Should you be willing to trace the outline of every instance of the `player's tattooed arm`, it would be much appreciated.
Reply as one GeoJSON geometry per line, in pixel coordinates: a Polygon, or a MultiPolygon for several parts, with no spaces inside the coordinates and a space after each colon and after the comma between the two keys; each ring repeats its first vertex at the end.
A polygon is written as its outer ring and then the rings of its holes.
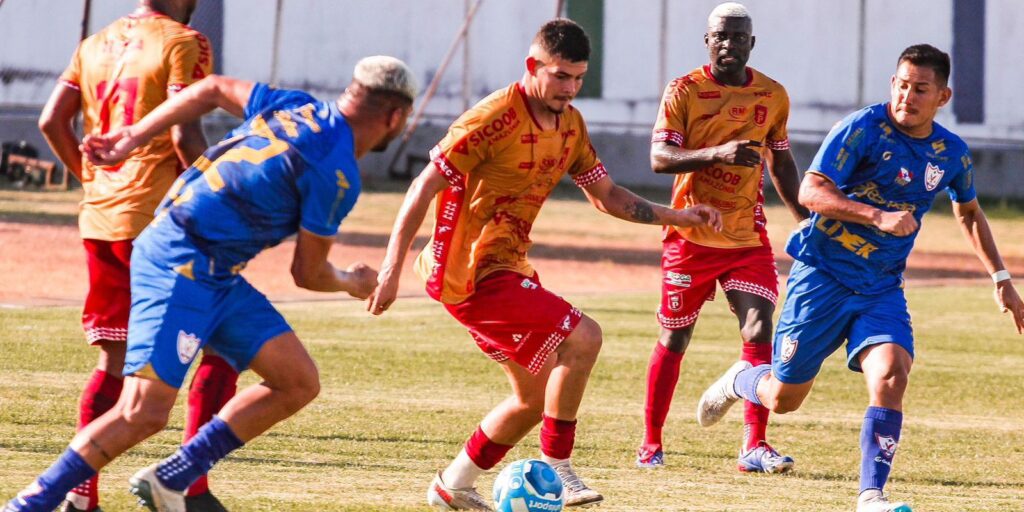
{"type": "Polygon", "coordinates": [[[621,219],[642,224],[669,225],[681,227],[707,225],[716,230],[721,230],[721,213],[716,209],[708,206],[700,205],[683,209],[675,209],[649,201],[614,183],[610,177],[607,176],[583,188],[590,202],[600,211],[621,219]]]}

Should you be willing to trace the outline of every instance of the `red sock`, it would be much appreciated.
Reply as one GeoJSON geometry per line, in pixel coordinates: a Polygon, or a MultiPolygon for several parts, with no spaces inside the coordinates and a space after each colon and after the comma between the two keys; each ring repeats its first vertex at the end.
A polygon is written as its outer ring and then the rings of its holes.
{"type": "Polygon", "coordinates": [[[465,451],[472,461],[480,468],[484,470],[488,470],[496,466],[513,446],[509,445],[500,444],[493,441],[483,432],[479,425],[476,430],[467,441],[465,445],[465,451]]]}
{"type": "MultiPolygon", "coordinates": [[[[769,415],[769,410],[762,406],[756,405],[748,401],[744,401],[744,449],[748,450],[755,447],[761,442],[766,442],[766,431],[769,415]]],[[[750,363],[755,366],[771,363],[772,343],[756,343],[744,342],[741,359],[750,363]]]]}
{"type": "MultiPolygon", "coordinates": [[[[123,386],[123,379],[99,369],[95,369],[82,392],[79,405],[79,413],[77,429],[81,429],[112,408],[116,404],[123,386]]],[[[74,488],[71,492],[84,497],[88,499],[87,511],[98,507],[98,474],[74,488]]]]}
{"type": "Polygon", "coordinates": [[[574,445],[576,424],[576,420],[562,420],[551,417],[544,414],[542,421],[542,425],[540,433],[540,442],[541,452],[547,456],[556,459],[566,459],[570,458],[574,445]]]}
{"type": "Polygon", "coordinates": [[[651,355],[648,368],[645,413],[645,435],[644,442],[645,446],[655,446],[660,447],[662,443],[662,430],[670,408],[676,386],[678,381],[683,354],[670,351],[660,343],[656,343],[655,347],[651,355]]]}
{"type": "MultiPolygon", "coordinates": [[[[205,353],[194,376],[189,389],[187,414],[184,433],[184,443],[192,438],[204,424],[208,422],[235,394],[239,374],[229,363],[219,356],[205,353]]],[[[203,475],[189,487],[186,494],[190,497],[208,492],[209,488],[207,476],[203,475]]]]}

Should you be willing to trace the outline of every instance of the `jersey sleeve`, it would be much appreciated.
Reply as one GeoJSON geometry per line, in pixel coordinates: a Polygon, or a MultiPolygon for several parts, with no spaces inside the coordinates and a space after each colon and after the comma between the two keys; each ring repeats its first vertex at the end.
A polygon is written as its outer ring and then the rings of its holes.
{"type": "Polygon", "coordinates": [[[576,157],[568,171],[568,173],[578,187],[584,188],[605,178],[608,174],[591,142],[587,128],[580,116],[578,125],[579,135],[573,153],[576,157]]]}
{"type": "Polygon", "coordinates": [[[297,90],[275,89],[264,83],[255,83],[244,109],[244,119],[249,119],[258,114],[269,109],[282,109],[304,105],[317,100],[307,93],[297,90]]]}
{"type": "Polygon", "coordinates": [[[169,93],[175,93],[211,74],[213,70],[213,59],[212,48],[208,40],[200,32],[190,31],[173,38],[168,42],[165,57],[165,65],[168,70],[167,89],[169,93]]]}
{"type": "Polygon", "coordinates": [[[685,88],[680,87],[680,80],[675,80],[668,85],[664,92],[653,130],[652,143],[662,142],[679,147],[683,145],[685,130],[684,123],[687,111],[687,96],[685,88]]]}
{"type": "Polygon", "coordinates": [[[843,186],[858,166],[858,162],[868,154],[866,133],[869,128],[865,115],[865,111],[860,111],[847,116],[834,127],[826,137],[809,168],[809,172],[813,172],[824,176],[832,181],[838,186],[843,186]]]}
{"type": "Polygon", "coordinates": [[[320,236],[334,236],[338,231],[341,221],[351,212],[361,191],[361,185],[358,168],[354,160],[341,168],[330,171],[311,170],[304,173],[297,182],[301,204],[300,224],[302,228],[320,236]]]}
{"type": "Polygon", "coordinates": [[[962,168],[960,173],[949,183],[948,190],[951,200],[958,203],[966,203],[974,200],[977,196],[973,181],[973,177],[974,171],[971,156],[969,151],[965,151],[961,158],[961,162],[962,168]]]}
{"type": "Polygon", "coordinates": [[[766,144],[769,149],[779,151],[790,149],[787,126],[788,122],[790,107],[790,101],[785,88],[779,87],[777,92],[778,102],[776,107],[778,114],[775,118],[774,122],[768,132],[766,144]]]}
{"type": "Polygon", "coordinates": [[[490,142],[479,131],[489,121],[486,110],[470,109],[452,124],[444,138],[430,151],[430,158],[439,172],[447,178],[450,183],[457,184],[467,175],[490,156],[491,150],[490,142]]]}
{"type": "Polygon", "coordinates": [[[80,60],[81,44],[76,49],[69,64],[60,76],[58,80],[59,83],[76,90],[80,90],[81,76],[81,58],[80,60]]]}

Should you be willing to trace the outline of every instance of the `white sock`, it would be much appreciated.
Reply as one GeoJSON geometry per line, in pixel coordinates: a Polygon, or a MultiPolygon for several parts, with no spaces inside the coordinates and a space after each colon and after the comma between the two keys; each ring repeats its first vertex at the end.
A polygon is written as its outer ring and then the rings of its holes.
{"type": "Polygon", "coordinates": [[[571,464],[571,459],[567,458],[561,459],[554,458],[542,453],[541,460],[552,466],[561,465],[567,465],[571,464]]]}
{"type": "Polygon", "coordinates": [[[476,480],[485,470],[475,464],[463,448],[458,455],[442,473],[441,477],[444,484],[448,487],[454,489],[461,489],[473,487],[476,480]]]}

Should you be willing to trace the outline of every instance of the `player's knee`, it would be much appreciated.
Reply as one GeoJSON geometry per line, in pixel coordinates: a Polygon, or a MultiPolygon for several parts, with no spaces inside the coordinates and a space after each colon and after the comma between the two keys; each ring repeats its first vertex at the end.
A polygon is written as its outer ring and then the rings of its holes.
{"type": "Polygon", "coordinates": [[[321,388],[318,372],[314,369],[310,372],[304,372],[301,378],[297,379],[295,384],[290,388],[290,393],[292,405],[296,411],[314,400],[319,395],[321,388]]]}
{"type": "Polygon", "coordinates": [[[121,409],[121,414],[124,420],[135,433],[141,437],[148,437],[161,431],[168,423],[170,411],[166,408],[153,406],[152,404],[141,403],[134,406],[127,406],[121,409]]]}
{"type": "Polygon", "coordinates": [[[909,380],[909,373],[898,369],[893,370],[878,378],[873,381],[871,387],[872,393],[879,397],[890,398],[901,398],[908,386],[909,380]]]}
{"type": "Polygon", "coordinates": [[[692,328],[690,327],[679,329],[671,329],[663,328],[659,337],[659,343],[671,352],[678,353],[685,353],[691,339],[692,328]]]}

